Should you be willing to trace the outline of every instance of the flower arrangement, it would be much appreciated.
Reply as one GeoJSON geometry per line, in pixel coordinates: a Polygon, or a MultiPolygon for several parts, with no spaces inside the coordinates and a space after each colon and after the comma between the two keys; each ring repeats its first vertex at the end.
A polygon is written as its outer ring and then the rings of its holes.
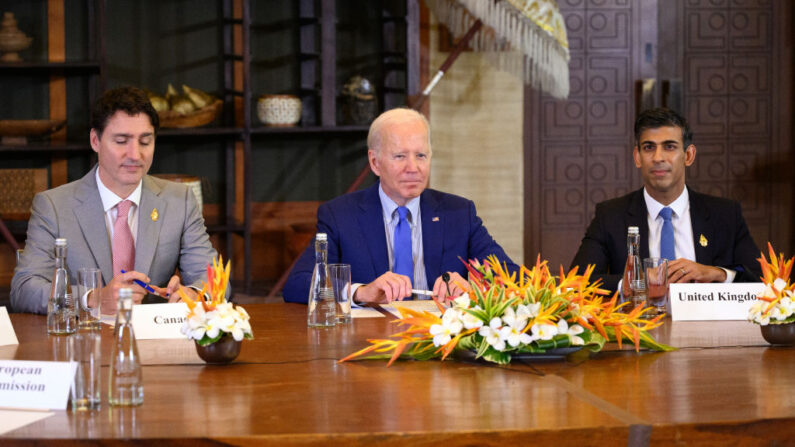
{"type": "Polygon", "coordinates": [[[783,254],[779,254],[778,259],[771,243],[768,244],[770,262],[766,260],[763,253],[760,253],[759,261],[762,269],[762,280],[766,286],[749,309],[748,320],[763,326],[770,324],[783,324],[795,322],[795,284],[790,282],[790,276],[795,258],[794,257],[785,262],[783,254]]]}
{"type": "Polygon", "coordinates": [[[358,357],[390,359],[387,367],[400,357],[424,360],[439,357],[443,360],[456,350],[467,350],[475,352],[475,357],[499,364],[508,364],[514,354],[545,353],[556,349],[581,346],[592,351],[600,351],[607,341],[616,341],[621,348],[623,340],[632,343],[637,351],[642,347],[660,351],[668,351],[676,349],[656,342],[648,331],[661,325],[663,314],[648,320],[643,316],[654,308],[639,306],[628,312],[623,312],[628,303],[618,303],[618,294],[614,294],[610,300],[604,300],[609,291],[599,288],[600,282],[589,283],[594,266],[589,266],[581,276],[576,267],[567,273],[562,270],[558,278],[551,274],[546,262],[539,258],[532,269],[522,266],[517,277],[516,273],[509,274],[505,266],[501,266],[496,257],[491,256],[482,264],[475,260],[467,264],[469,283],[467,292],[454,299],[447,308],[437,302],[442,317],[426,312],[420,312],[397,306],[402,316],[395,322],[409,328],[386,339],[367,340],[371,345],[340,360],[342,362],[358,357]]]}
{"type": "Polygon", "coordinates": [[[231,334],[235,341],[241,341],[245,338],[252,339],[253,335],[249,321],[249,316],[243,307],[235,305],[227,301],[225,296],[230,274],[231,261],[228,261],[224,269],[223,260],[220,254],[218,259],[213,259],[212,266],[207,265],[207,282],[203,282],[203,286],[196,299],[191,299],[180,287],[179,292],[182,301],[186,303],[189,309],[186,321],[180,330],[190,339],[194,339],[199,346],[206,346],[218,341],[226,334],[231,334]]]}

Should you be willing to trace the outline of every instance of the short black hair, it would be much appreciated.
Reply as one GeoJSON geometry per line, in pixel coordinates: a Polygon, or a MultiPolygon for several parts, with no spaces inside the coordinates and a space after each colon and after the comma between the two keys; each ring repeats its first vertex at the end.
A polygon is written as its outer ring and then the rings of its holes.
{"type": "Polygon", "coordinates": [[[634,129],[635,145],[639,145],[641,134],[644,130],[670,126],[680,128],[682,132],[683,149],[685,150],[693,143],[693,134],[686,119],[675,111],[667,108],[655,108],[645,110],[638,115],[634,125],[634,129]]]}
{"type": "Polygon", "coordinates": [[[131,116],[137,115],[143,113],[148,116],[156,134],[159,128],[159,117],[156,111],[152,105],[146,92],[138,88],[129,86],[125,86],[106,91],[95,103],[91,112],[91,118],[90,125],[97,133],[100,138],[109,120],[117,111],[121,110],[131,116]]]}

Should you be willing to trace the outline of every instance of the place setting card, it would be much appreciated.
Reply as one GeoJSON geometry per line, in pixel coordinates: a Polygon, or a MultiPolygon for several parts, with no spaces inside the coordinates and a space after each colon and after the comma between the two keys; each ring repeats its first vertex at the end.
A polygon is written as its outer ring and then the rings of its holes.
{"type": "Polygon", "coordinates": [[[18,345],[18,340],[16,336],[7,310],[5,306],[0,306],[0,346],[14,345],[18,345]]]}
{"type": "MultiPolygon", "coordinates": [[[[147,304],[133,305],[131,321],[135,333],[136,339],[140,340],[155,339],[185,339],[186,337],[181,331],[182,326],[187,319],[188,308],[184,302],[179,302],[175,303],[147,304]]],[[[112,326],[115,325],[115,315],[103,315],[101,318],[102,323],[112,326]]]]}
{"type": "Polygon", "coordinates": [[[757,295],[763,291],[765,286],[762,282],[756,283],[674,283],[669,285],[669,300],[671,307],[671,316],[673,321],[711,321],[746,320],[751,306],[756,299],[757,295]]]}

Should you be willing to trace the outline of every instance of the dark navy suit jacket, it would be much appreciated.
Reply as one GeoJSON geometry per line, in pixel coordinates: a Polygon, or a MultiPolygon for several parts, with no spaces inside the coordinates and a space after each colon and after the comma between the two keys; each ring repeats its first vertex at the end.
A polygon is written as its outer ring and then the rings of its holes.
{"type": "MultiPolygon", "coordinates": [[[[420,196],[420,213],[422,221],[423,252],[426,275],[430,287],[443,272],[457,272],[466,279],[466,269],[459,257],[465,260],[474,259],[484,259],[493,253],[513,271],[518,271],[518,267],[508,257],[504,251],[491,236],[476,213],[475,206],[471,200],[427,188],[420,196]]],[[[377,183],[367,189],[344,195],[319,206],[317,231],[326,233],[329,240],[328,263],[347,263],[351,265],[352,282],[366,284],[390,270],[382,208],[377,183]]],[[[283,291],[284,301],[306,303],[315,260],[314,241],[304,252],[290,274],[283,291]]]]}
{"type": "MultiPolygon", "coordinates": [[[[696,263],[736,270],[735,282],[755,282],[760,280],[761,270],[756,258],[761,254],[750,234],[738,202],[698,193],[688,187],[696,263]],[[704,235],[705,245],[699,242],[704,235]]],[[[647,210],[642,188],[627,195],[597,204],[594,217],[570,266],[580,266],[580,272],[590,264],[596,265],[592,279],[603,278],[604,288],[615,291],[624,271],[627,255],[627,226],[638,226],[640,234],[640,250],[642,258],[649,257],[647,210]]]]}

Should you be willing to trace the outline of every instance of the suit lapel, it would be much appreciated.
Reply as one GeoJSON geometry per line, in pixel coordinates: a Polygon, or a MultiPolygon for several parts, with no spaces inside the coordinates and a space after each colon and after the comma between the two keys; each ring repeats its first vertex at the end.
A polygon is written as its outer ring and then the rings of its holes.
{"type": "Polygon", "coordinates": [[[167,210],[167,203],[159,195],[162,189],[157,185],[147,176],[145,176],[143,182],[140,206],[138,212],[138,228],[136,241],[135,260],[135,270],[147,274],[150,270],[157,247],[159,239],[159,235],[162,223],[165,221],[167,210]],[[157,220],[155,220],[155,210],[157,210],[156,214],[157,220]]]}
{"type": "Polygon", "coordinates": [[[642,187],[632,196],[630,205],[628,209],[627,218],[627,227],[636,225],[639,229],[640,239],[640,249],[641,259],[649,257],[649,240],[648,217],[648,213],[643,193],[642,187]]]}
{"type": "Polygon", "coordinates": [[[441,275],[442,267],[443,230],[444,222],[440,221],[437,211],[439,203],[427,190],[422,193],[420,200],[420,211],[422,222],[422,237],[424,265],[426,272],[426,277],[429,287],[432,286],[436,278],[441,275]]]}
{"type": "Polygon", "coordinates": [[[375,271],[373,278],[377,277],[389,270],[389,264],[386,237],[384,229],[383,213],[378,191],[378,183],[368,189],[363,199],[358,205],[362,211],[357,218],[360,232],[363,236],[370,253],[375,271]]]}
{"type": "Polygon", "coordinates": [[[105,214],[96,181],[96,166],[80,180],[80,185],[75,195],[76,205],[73,212],[78,223],[96,264],[103,271],[103,279],[107,285],[112,279],[113,272],[111,252],[105,219],[105,214]]]}
{"type": "Polygon", "coordinates": [[[712,256],[710,252],[711,245],[703,246],[699,243],[702,235],[708,240],[712,239],[712,233],[710,223],[710,213],[704,202],[699,194],[688,188],[690,207],[691,227],[692,225],[694,248],[697,262],[701,264],[712,264],[712,256]]]}

